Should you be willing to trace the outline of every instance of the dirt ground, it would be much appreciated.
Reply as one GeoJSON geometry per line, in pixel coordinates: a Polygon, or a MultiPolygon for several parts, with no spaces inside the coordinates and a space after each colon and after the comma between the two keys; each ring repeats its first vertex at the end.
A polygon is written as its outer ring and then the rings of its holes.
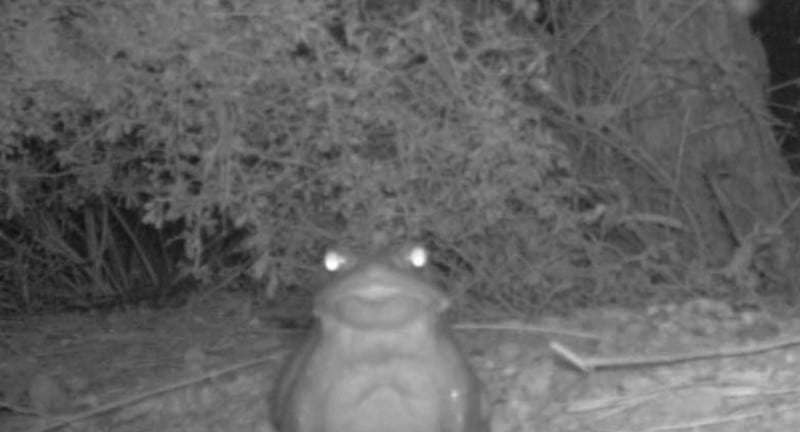
{"type": "MultiPolygon", "coordinates": [[[[521,431],[783,431],[800,430],[800,313],[787,310],[779,312],[734,311],[722,303],[697,299],[687,304],[658,306],[641,311],[610,309],[583,311],[566,318],[543,318],[530,322],[456,323],[457,334],[488,388],[492,405],[492,432],[521,431]]],[[[104,313],[88,313],[0,319],[0,431],[273,431],[267,414],[273,381],[289,349],[304,336],[304,332],[281,330],[273,312],[246,299],[225,295],[203,304],[168,310],[142,308],[104,313]]]]}

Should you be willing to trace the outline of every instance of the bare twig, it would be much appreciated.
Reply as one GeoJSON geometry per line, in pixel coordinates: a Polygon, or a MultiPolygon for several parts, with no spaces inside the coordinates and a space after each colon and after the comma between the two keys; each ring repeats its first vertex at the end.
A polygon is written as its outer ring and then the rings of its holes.
{"type": "Polygon", "coordinates": [[[750,355],[783,348],[795,345],[800,345],[800,337],[794,337],[756,344],[748,347],[732,347],[710,350],[702,350],[693,352],[661,355],[645,356],[593,357],[584,358],[574,351],[559,342],[551,342],[550,346],[560,358],[584,372],[588,372],[603,368],[652,366],[685,362],[712,358],[750,355]]]}
{"type": "Polygon", "coordinates": [[[575,337],[583,339],[600,340],[599,336],[589,333],[573,330],[553,328],[528,324],[516,321],[511,321],[502,323],[462,323],[452,326],[457,330],[489,330],[518,331],[532,333],[538,333],[557,334],[575,337]]]}

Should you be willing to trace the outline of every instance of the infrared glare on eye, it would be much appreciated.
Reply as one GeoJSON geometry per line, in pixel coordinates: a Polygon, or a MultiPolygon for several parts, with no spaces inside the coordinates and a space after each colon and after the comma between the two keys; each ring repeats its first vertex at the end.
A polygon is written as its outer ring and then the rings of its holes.
{"type": "Polygon", "coordinates": [[[336,251],[327,251],[324,257],[324,265],[325,269],[331,272],[335,272],[340,270],[346,262],[346,257],[340,253],[336,251]]]}
{"type": "Polygon", "coordinates": [[[425,266],[427,262],[428,258],[428,254],[426,249],[419,246],[415,246],[409,251],[408,258],[409,262],[415,267],[420,268],[425,266]]]}

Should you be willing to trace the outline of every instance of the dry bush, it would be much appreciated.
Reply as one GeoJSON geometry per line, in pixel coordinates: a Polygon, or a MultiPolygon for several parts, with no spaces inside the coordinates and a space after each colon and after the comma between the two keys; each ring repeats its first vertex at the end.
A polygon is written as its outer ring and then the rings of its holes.
{"type": "MultiPolygon", "coordinates": [[[[538,3],[466,1],[400,2],[342,0],[302,2],[171,1],[87,2],[64,1],[4,3],[0,31],[4,61],[0,137],[6,217],[23,233],[36,230],[25,216],[47,211],[66,219],[97,199],[140,212],[144,221],[158,227],[177,221],[185,228],[179,237],[186,259],[180,265],[210,282],[219,281],[221,269],[209,264],[208,242],[236,229],[249,231],[250,259],[244,260],[266,296],[283,298],[290,288],[307,286],[322,248],[336,241],[364,246],[381,239],[418,238],[428,243],[462,310],[532,312],[606,303],[633,303],[680,295],[660,292],[654,285],[681,286],[685,248],[636,228],[637,223],[681,221],[683,215],[667,212],[637,212],[629,200],[642,186],[624,183],[647,168],[633,142],[608,133],[627,124],[637,105],[613,92],[626,75],[624,53],[609,54],[613,38],[586,44],[587,32],[599,31],[623,6],[614,3],[592,11],[573,0],[550,1],[544,13],[538,3]]],[[[17,244],[32,240],[33,236],[6,233],[17,244]]],[[[653,182],[654,196],[670,184],[653,182]]],[[[32,288],[46,297],[47,283],[32,288]]],[[[16,281],[5,292],[20,290],[16,281]]]]}

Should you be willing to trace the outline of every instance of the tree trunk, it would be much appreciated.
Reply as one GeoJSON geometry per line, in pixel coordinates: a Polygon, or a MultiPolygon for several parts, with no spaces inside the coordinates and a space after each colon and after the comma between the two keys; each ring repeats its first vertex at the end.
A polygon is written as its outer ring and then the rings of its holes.
{"type": "MultiPolygon", "coordinates": [[[[636,210],[666,216],[683,221],[685,233],[693,239],[688,250],[705,262],[723,263],[756,227],[777,223],[787,204],[781,189],[781,178],[790,172],[771,133],[765,90],[768,74],[764,49],[749,29],[747,18],[736,13],[727,2],[687,0],[666,2],[659,0],[617,0],[596,5],[579,23],[598,23],[577,46],[576,51],[591,56],[592,68],[571,61],[573,81],[581,89],[570,94],[583,95],[583,99],[571,102],[579,106],[603,103],[613,107],[616,114],[607,130],[618,147],[614,163],[604,160],[602,169],[593,165],[589,172],[602,172],[613,166],[614,173],[602,173],[622,180],[630,189],[631,199],[636,210]]],[[[646,243],[653,244],[675,238],[674,230],[650,227],[637,231],[647,236],[646,243]]]]}

